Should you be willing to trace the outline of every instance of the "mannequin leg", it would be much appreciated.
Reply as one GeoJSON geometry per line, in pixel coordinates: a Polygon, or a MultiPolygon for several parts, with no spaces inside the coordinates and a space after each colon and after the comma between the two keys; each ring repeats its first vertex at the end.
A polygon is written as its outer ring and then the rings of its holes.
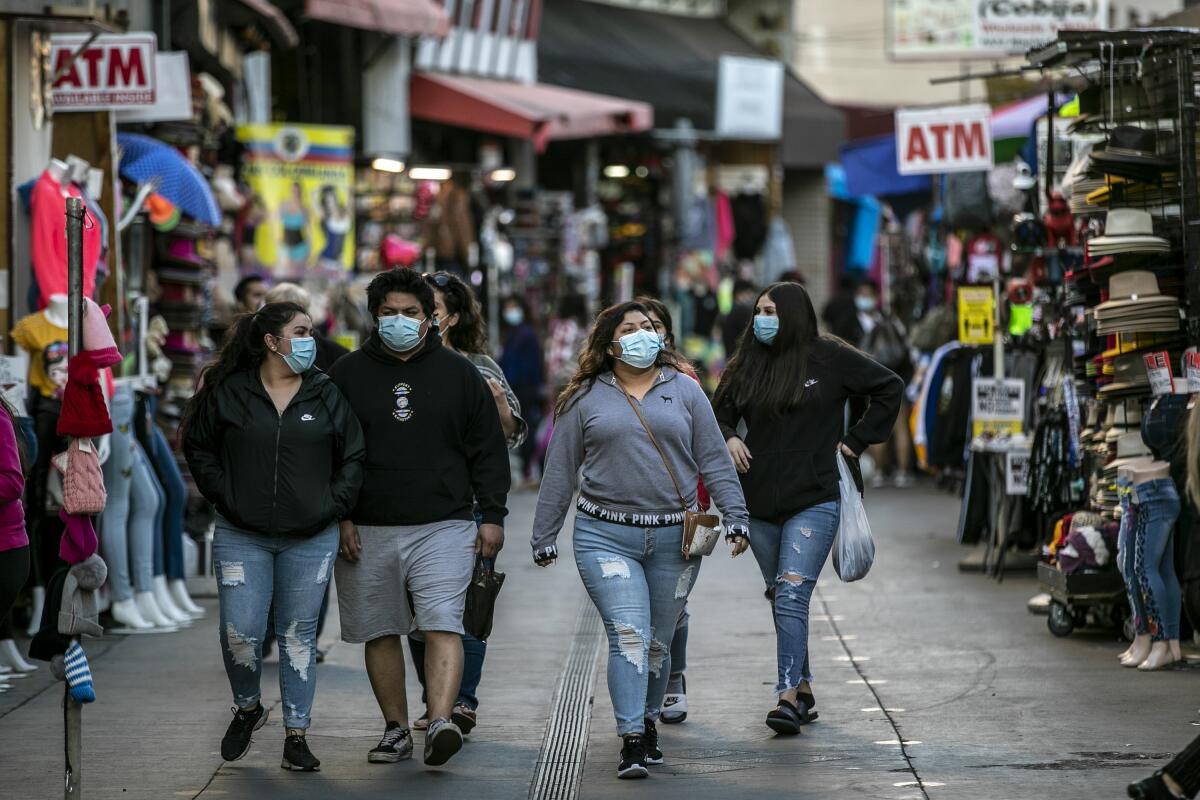
{"type": "Polygon", "coordinates": [[[1129,648],[1118,657],[1123,666],[1136,667],[1148,656],[1151,645],[1150,636],[1140,592],[1139,583],[1134,569],[1136,541],[1142,534],[1138,514],[1141,505],[1132,503],[1132,482],[1118,478],[1118,490],[1123,514],[1118,536],[1118,569],[1125,582],[1126,592],[1134,623],[1135,637],[1129,648]]]}
{"type": "Polygon", "coordinates": [[[164,434],[157,426],[153,424],[146,452],[152,463],[165,495],[163,526],[165,571],[169,580],[185,579],[183,538],[184,534],[184,518],[187,496],[187,490],[177,463],[164,434]]]}
{"type": "Polygon", "coordinates": [[[160,505],[154,479],[141,455],[140,447],[133,441],[132,446],[131,464],[132,468],[130,515],[128,524],[132,575],[137,605],[143,616],[158,628],[173,628],[173,621],[159,607],[154,594],[154,539],[159,538],[154,526],[160,505]]]}
{"type": "Polygon", "coordinates": [[[114,396],[111,410],[114,426],[110,441],[110,454],[102,468],[107,494],[106,504],[100,519],[101,527],[100,538],[101,552],[108,568],[108,582],[114,604],[133,599],[133,588],[131,583],[128,532],[132,475],[132,455],[129,422],[130,405],[119,390],[114,396]]]}
{"type": "Polygon", "coordinates": [[[1174,663],[1169,642],[1172,636],[1178,639],[1178,619],[1180,596],[1173,563],[1172,534],[1180,508],[1180,501],[1173,482],[1169,479],[1159,479],[1140,484],[1136,488],[1146,522],[1143,542],[1137,553],[1136,565],[1147,610],[1153,642],[1150,654],[1138,668],[1147,671],[1161,668],[1174,663]],[[1166,575],[1162,569],[1166,560],[1166,575]]]}

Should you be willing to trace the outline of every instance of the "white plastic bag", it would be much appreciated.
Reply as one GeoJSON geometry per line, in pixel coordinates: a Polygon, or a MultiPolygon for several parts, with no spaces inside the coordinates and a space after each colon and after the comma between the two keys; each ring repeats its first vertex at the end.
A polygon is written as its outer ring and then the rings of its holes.
{"type": "Polygon", "coordinates": [[[833,547],[833,561],[835,572],[843,582],[852,582],[865,578],[873,563],[875,548],[867,516],[860,493],[843,455],[840,451],[836,455],[840,476],[840,525],[833,547]]]}

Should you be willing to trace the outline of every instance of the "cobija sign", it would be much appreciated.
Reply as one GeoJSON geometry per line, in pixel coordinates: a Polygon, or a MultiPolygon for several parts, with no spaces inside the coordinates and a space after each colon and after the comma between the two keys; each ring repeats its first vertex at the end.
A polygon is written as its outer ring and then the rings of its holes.
{"type": "Polygon", "coordinates": [[[155,70],[156,36],[150,32],[97,36],[72,62],[72,57],[89,38],[88,34],[65,34],[51,36],[50,74],[59,76],[52,86],[54,107],[62,111],[106,110],[125,107],[154,105],[156,91],[155,70]]]}
{"type": "Polygon", "coordinates": [[[910,175],[989,170],[994,166],[990,123],[991,109],[986,105],[970,105],[914,110],[901,109],[896,112],[897,169],[901,175],[910,175]]]}

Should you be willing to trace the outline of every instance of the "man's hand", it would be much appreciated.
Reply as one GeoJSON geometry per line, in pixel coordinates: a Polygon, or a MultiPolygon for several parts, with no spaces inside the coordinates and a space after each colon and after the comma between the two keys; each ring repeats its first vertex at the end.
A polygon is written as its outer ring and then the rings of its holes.
{"type": "Polygon", "coordinates": [[[485,558],[494,558],[504,546],[504,531],[500,525],[489,523],[480,524],[478,531],[475,550],[477,554],[485,558]]]}
{"type": "Polygon", "coordinates": [[[356,525],[348,520],[340,523],[340,531],[339,556],[351,562],[358,562],[361,556],[362,548],[356,525]]]}

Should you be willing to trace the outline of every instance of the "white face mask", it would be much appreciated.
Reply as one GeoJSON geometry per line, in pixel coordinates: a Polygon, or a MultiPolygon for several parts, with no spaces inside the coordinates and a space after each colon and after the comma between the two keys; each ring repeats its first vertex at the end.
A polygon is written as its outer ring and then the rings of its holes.
{"type": "Polygon", "coordinates": [[[865,296],[855,296],[855,304],[858,310],[865,313],[876,309],[876,303],[873,298],[865,296]]]}

